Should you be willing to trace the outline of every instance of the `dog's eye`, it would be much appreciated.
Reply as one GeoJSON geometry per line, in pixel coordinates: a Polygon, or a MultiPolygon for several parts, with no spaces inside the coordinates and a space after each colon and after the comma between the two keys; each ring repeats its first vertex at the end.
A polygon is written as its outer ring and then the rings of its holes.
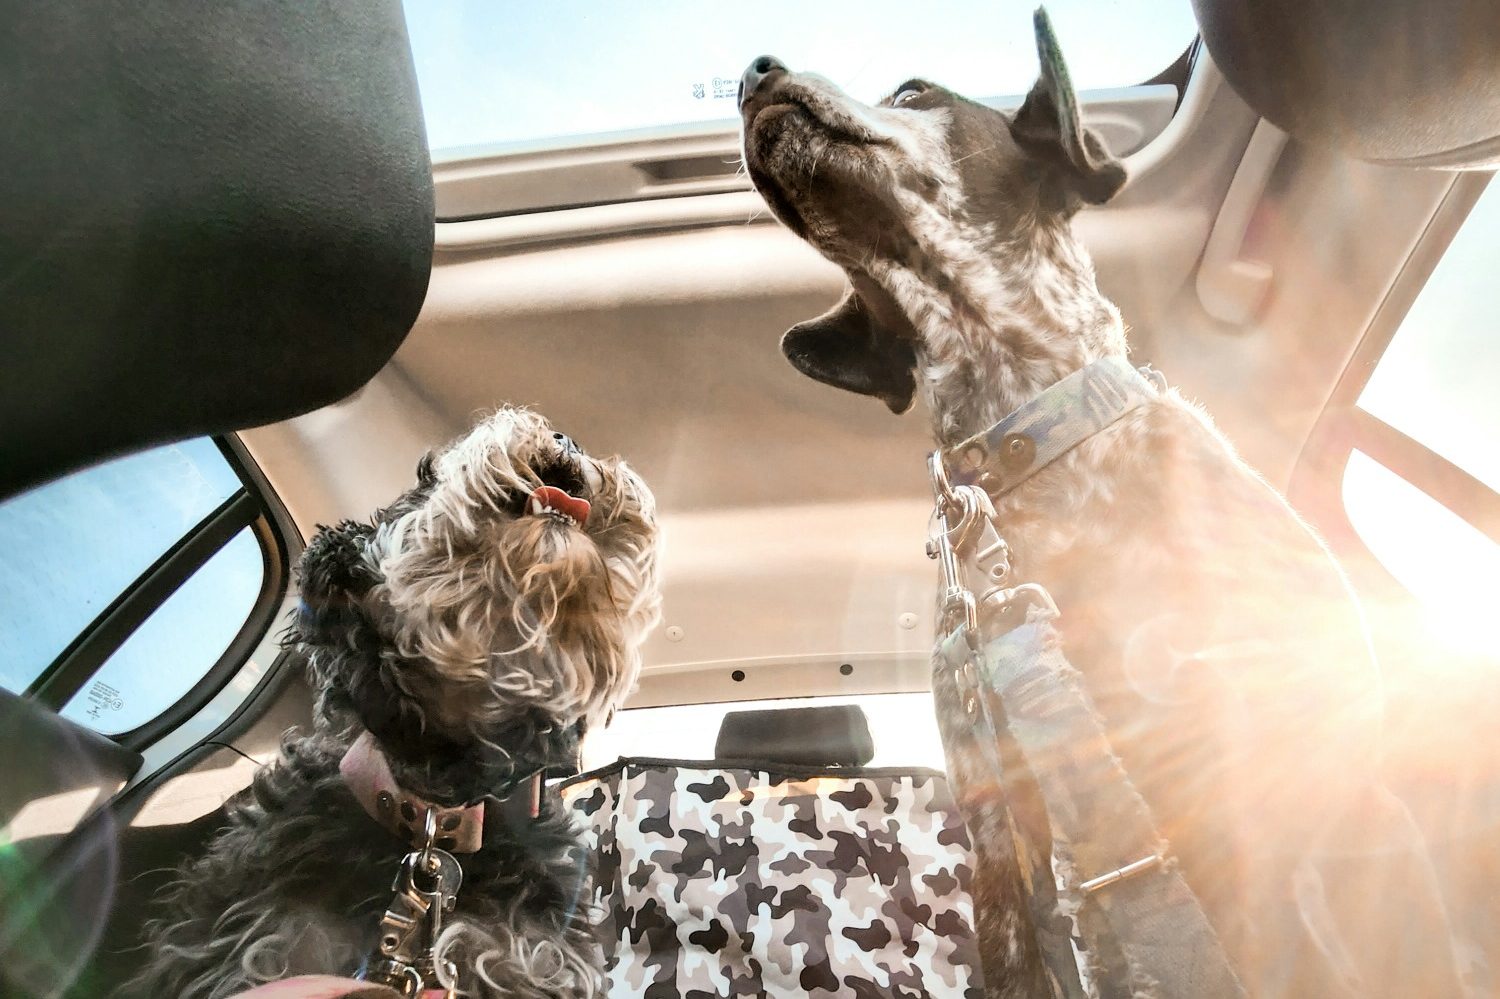
{"type": "Polygon", "coordinates": [[[912,84],[907,84],[897,91],[892,100],[892,107],[899,107],[908,103],[925,92],[926,88],[912,84]]]}

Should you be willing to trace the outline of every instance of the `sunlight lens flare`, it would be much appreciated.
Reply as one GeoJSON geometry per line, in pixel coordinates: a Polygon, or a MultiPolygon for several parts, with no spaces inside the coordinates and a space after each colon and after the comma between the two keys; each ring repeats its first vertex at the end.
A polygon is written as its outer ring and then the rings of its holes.
{"type": "Polygon", "coordinates": [[[1421,602],[1433,640],[1466,656],[1492,652],[1496,642],[1492,620],[1500,571],[1500,546],[1415,486],[1357,450],[1351,454],[1343,482],[1343,500],[1351,524],[1381,565],[1421,602]]]}

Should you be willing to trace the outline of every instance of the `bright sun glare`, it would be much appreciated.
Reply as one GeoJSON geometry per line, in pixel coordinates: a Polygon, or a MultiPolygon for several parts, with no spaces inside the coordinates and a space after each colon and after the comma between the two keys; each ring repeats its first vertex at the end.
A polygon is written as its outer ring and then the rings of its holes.
{"type": "MultiPolygon", "coordinates": [[[[1455,662],[1486,653],[1494,644],[1493,614],[1495,609],[1496,580],[1500,580],[1500,546],[1416,487],[1357,450],[1351,455],[1343,483],[1343,497],[1350,522],[1370,550],[1392,576],[1421,601],[1432,639],[1461,654],[1455,662]]],[[[1441,656],[1433,656],[1433,663],[1450,661],[1441,656]]]]}

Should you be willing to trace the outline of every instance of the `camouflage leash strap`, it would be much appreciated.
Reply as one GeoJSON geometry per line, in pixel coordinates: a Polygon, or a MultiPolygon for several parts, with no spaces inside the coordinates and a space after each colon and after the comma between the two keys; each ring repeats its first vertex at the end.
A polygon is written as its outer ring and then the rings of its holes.
{"type": "MultiPolygon", "coordinates": [[[[1076,672],[1061,652],[1050,608],[1033,603],[1026,608],[1025,623],[984,644],[976,655],[963,628],[942,643],[940,655],[963,677],[966,665],[978,671],[968,674],[997,694],[1005,712],[998,722],[989,715],[983,695],[973,699],[981,723],[1015,745],[1042,799],[1052,843],[1030,845],[1039,857],[1048,857],[1055,885],[1034,885],[1032,915],[1039,928],[1070,924],[1074,933],[1039,933],[1048,964],[1065,997],[1137,995],[1131,983],[1153,982],[1146,994],[1163,999],[1209,999],[1245,995],[1195,897],[1169,859],[1148,808],[1115,757],[1076,672]],[[1121,975],[1099,973],[1118,964],[1121,975]]],[[[1019,775],[1001,771],[1000,778],[1008,790],[1019,775]]]]}
{"type": "MultiPolygon", "coordinates": [[[[944,590],[940,606],[947,637],[940,642],[935,665],[952,670],[969,724],[992,751],[989,762],[1004,792],[1037,938],[1058,999],[1110,999],[1138,995],[1174,999],[1214,999],[1246,995],[1201,907],[1170,858],[1147,805],[1122,768],[1077,673],[1064,656],[1053,621],[1060,615],[1048,592],[1035,583],[1010,586],[1012,568],[989,493],[976,484],[950,484],[942,454],[934,452],[928,464],[938,502],[927,552],[942,568],[944,590]],[[1035,796],[1044,815],[1041,823],[1019,820],[1015,803],[1035,796]]],[[[956,448],[971,478],[1001,494],[1160,392],[1159,375],[1139,373],[1121,358],[1106,358],[1065,379],[985,433],[956,448]]]]}

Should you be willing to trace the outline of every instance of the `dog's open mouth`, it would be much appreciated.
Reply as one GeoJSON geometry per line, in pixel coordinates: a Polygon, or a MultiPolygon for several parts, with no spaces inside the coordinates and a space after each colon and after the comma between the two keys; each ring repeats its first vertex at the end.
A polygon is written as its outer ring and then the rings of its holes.
{"type": "Polygon", "coordinates": [[[538,488],[531,493],[526,508],[529,514],[539,516],[550,516],[565,522],[574,527],[581,527],[587,522],[591,509],[591,505],[588,500],[574,496],[557,486],[545,485],[538,488]]]}

